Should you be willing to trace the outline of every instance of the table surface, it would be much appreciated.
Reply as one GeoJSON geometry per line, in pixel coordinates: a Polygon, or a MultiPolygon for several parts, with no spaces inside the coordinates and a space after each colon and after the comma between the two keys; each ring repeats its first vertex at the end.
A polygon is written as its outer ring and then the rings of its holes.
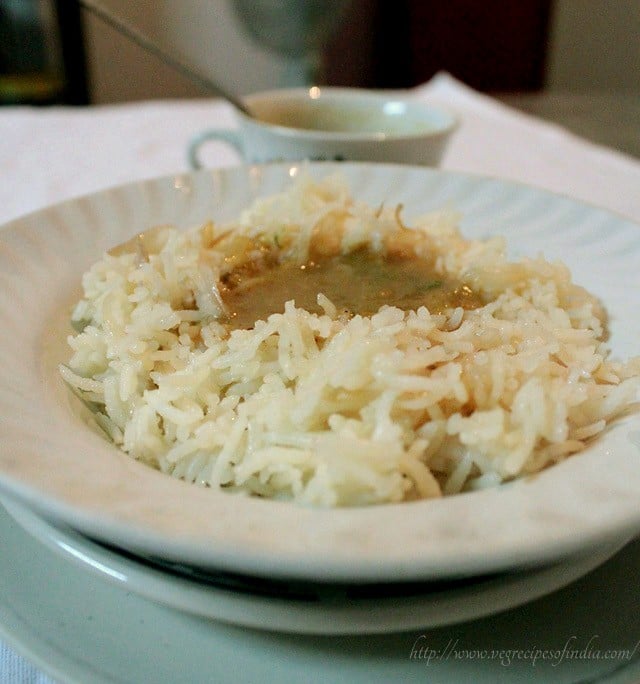
{"type": "Polygon", "coordinates": [[[500,101],[521,111],[551,122],[561,125],[571,132],[588,140],[636,157],[640,159],[640,95],[617,93],[569,93],[542,92],[536,93],[498,95],[500,101]]]}
{"type": "MultiPolygon", "coordinates": [[[[589,96],[561,94],[503,96],[490,98],[475,92],[443,73],[415,91],[412,96],[449,107],[460,117],[460,126],[442,162],[442,168],[496,176],[532,184],[614,210],[640,223],[640,106],[638,98],[602,95],[589,96]]],[[[110,107],[32,109],[14,107],[0,108],[0,223],[52,203],[117,184],[188,170],[185,151],[189,138],[208,126],[233,126],[233,114],[227,104],[212,100],[135,103],[110,107]]],[[[11,684],[52,681],[5,645],[0,643],[0,683],[11,684]]],[[[213,147],[205,158],[210,166],[223,166],[240,163],[234,151],[223,146],[213,147]]]]}

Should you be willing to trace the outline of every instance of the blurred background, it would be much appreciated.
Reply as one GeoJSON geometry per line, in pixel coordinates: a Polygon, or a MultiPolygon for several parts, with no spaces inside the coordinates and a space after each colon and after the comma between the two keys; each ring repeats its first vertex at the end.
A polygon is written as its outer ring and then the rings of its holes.
{"type": "MultiPolygon", "coordinates": [[[[197,69],[240,94],[272,87],[303,85],[308,83],[403,89],[421,84],[440,71],[447,71],[471,87],[494,96],[511,105],[558,122],[584,136],[640,157],[640,1],[634,0],[360,0],[101,0],[102,4],[197,69]]],[[[79,8],[75,0],[0,0],[0,104],[106,104],[151,99],[203,97],[203,93],[184,77],[79,8]]]]}

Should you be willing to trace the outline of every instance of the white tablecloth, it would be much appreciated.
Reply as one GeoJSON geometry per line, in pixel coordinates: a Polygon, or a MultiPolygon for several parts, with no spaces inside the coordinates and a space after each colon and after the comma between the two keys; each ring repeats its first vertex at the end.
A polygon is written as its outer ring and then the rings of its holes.
{"type": "MultiPolygon", "coordinates": [[[[77,109],[69,108],[36,109],[16,107],[0,109],[0,224],[19,216],[58,201],[126,182],[189,170],[184,150],[190,137],[204,128],[234,123],[232,111],[228,104],[215,100],[149,102],[77,109]]],[[[414,91],[417,97],[447,106],[460,117],[461,124],[442,163],[444,169],[472,172],[520,181],[603,206],[627,216],[640,223],[640,162],[632,157],[586,142],[562,128],[517,112],[471,90],[444,73],[414,91]]],[[[24,661],[0,641],[0,680],[1,684],[45,683],[51,680],[24,661]]],[[[203,155],[210,167],[239,164],[239,157],[230,149],[217,143],[207,148],[203,155]]]]}

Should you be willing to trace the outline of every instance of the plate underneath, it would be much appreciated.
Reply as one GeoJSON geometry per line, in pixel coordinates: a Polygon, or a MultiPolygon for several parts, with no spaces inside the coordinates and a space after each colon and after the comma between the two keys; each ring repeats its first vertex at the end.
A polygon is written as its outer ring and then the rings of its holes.
{"type": "Polygon", "coordinates": [[[622,544],[608,545],[598,551],[533,571],[502,574],[451,582],[371,584],[351,585],[273,582],[224,574],[189,574],[189,568],[155,566],[143,560],[116,552],[90,540],[73,530],[55,527],[26,507],[12,500],[2,499],[2,504],[11,516],[36,539],[81,567],[144,597],[184,612],[233,624],[265,630],[306,634],[374,634],[447,625],[475,619],[517,606],[563,587],[597,567],[618,551],[622,544]]]}
{"type": "Polygon", "coordinates": [[[285,681],[303,681],[308,684],[368,684],[372,681],[429,681],[443,684],[454,681],[513,684],[535,680],[552,684],[586,682],[625,684],[640,679],[640,659],[632,654],[640,633],[640,584],[636,581],[640,570],[640,540],[632,543],[601,567],[566,588],[524,606],[487,618],[450,627],[380,635],[325,637],[275,633],[236,627],[175,611],[128,591],[127,586],[110,582],[61,557],[31,537],[0,506],[0,534],[3,552],[0,556],[0,637],[61,684],[127,684],[153,681],[230,684],[269,684],[285,681]],[[591,639],[588,658],[533,659],[535,648],[548,656],[567,647],[584,650],[591,639]],[[616,657],[598,657],[596,650],[616,649],[616,657]]]}

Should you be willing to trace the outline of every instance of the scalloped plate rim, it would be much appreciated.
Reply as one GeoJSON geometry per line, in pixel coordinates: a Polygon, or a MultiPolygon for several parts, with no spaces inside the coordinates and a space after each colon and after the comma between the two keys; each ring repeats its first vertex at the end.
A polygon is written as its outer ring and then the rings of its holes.
{"type": "MultiPolygon", "coordinates": [[[[364,580],[450,577],[538,565],[640,531],[640,512],[634,503],[640,492],[640,450],[632,437],[639,429],[637,416],[626,418],[615,425],[596,448],[532,478],[495,489],[428,502],[325,511],[207,491],[163,476],[126,457],[83,427],[64,403],[60,382],[36,351],[36,373],[25,377],[27,389],[46,389],[44,397],[18,396],[10,403],[7,374],[0,374],[0,406],[10,407],[0,425],[0,489],[23,499],[44,516],[70,525],[86,534],[133,551],[207,567],[288,577],[364,580]],[[77,463],[77,453],[86,453],[106,474],[105,459],[119,476],[100,483],[34,471],[39,462],[50,467],[69,458],[80,474],[89,466],[77,463]],[[22,425],[34,411],[43,424],[35,426],[36,444],[27,444],[22,425]],[[622,469],[613,474],[600,464],[594,452],[622,469]],[[141,503],[136,483],[158,497],[141,503]],[[186,520],[175,519],[178,512],[186,513],[186,520]],[[20,422],[12,412],[22,410],[20,422]]],[[[104,234],[105,226],[114,227],[121,212],[141,213],[137,220],[164,208],[178,215],[184,205],[187,215],[240,205],[256,192],[274,191],[303,167],[316,176],[340,169],[362,193],[384,190],[409,197],[407,211],[434,199],[419,196],[424,185],[480,205],[497,192],[499,209],[510,216],[546,211],[605,223],[639,250],[635,224],[610,212],[525,185],[499,179],[414,167],[386,165],[313,163],[242,167],[175,175],[118,186],[17,218],[0,230],[0,261],[5,247],[21,260],[9,274],[18,279],[22,265],[42,279],[44,266],[35,262],[34,255],[49,260],[64,273],[52,279],[49,292],[39,292],[45,305],[54,301],[57,308],[38,318],[41,328],[23,331],[26,346],[36,347],[47,321],[60,319],[60,306],[72,293],[59,286],[80,277],[79,264],[90,264],[89,252],[118,241],[118,235],[104,234]],[[77,240],[82,250],[59,249],[43,226],[77,240]],[[88,214],[105,223],[88,227],[79,224],[88,214]],[[503,195],[509,199],[507,208],[499,202],[503,195]]],[[[0,349],[7,353],[10,342],[6,336],[0,338],[0,349]]],[[[2,311],[10,305],[7,294],[0,294],[2,311]]],[[[0,280],[16,286],[5,270],[0,280]]],[[[617,255],[618,262],[634,255],[617,255]]],[[[586,246],[580,256],[591,256],[586,246]]]]}

